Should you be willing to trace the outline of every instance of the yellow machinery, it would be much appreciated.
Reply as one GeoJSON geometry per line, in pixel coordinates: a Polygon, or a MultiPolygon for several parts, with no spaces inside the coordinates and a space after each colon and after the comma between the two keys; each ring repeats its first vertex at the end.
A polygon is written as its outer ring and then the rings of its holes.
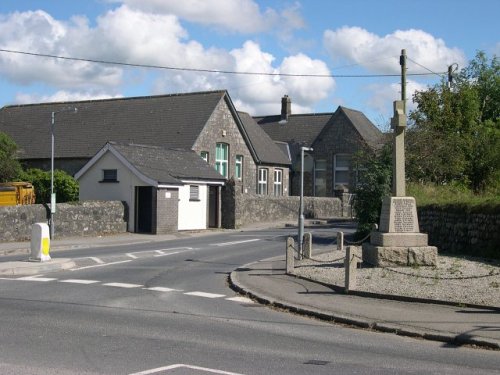
{"type": "Polygon", "coordinates": [[[10,182],[6,183],[0,183],[0,206],[20,205],[35,204],[35,193],[34,188],[32,184],[27,182],[10,182]]]}

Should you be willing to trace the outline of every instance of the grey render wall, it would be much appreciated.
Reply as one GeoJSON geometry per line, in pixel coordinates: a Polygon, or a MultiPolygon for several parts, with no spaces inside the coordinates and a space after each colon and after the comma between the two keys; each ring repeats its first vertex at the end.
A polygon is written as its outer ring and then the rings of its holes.
{"type": "Polygon", "coordinates": [[[429,244],[438,247],[439,251],[473,255],[474,256],[493,256],[500,259],[500,208],[493,212],[485,213],[471,212],[465,209],[449,208],[426,207],[418,209],[419,224],[421,232],[427,233],[429,237],[429,244]]]}
{"type": "MultiPolygon", "coordinates": [[[[70,204],[62,203],[57,205],[57,211],[54,217],[55,229],[55,234],[56,238],[76,236],[93,236],[97,235],[123,233],[127,231],[127,219],[128,211],[126,207],[122,202],[116,201],[87,201],[76,204],[70,204]]],[[[41,222],[47,223],[48,211],[44,205],[34,204],[36,205],[12,206],[8,206],[0,207],[0,241],[27,241],[31,239],[31,228],[34,223],[41,222]]]]}
{"type": "Polygon", "coordinates": [[[156,219],[154,225],[154,230],[155,234],[160,234],[176,232],[178,228],[178,215],[179,189],[167,188],[162,188],[156,190],[156,215],[152,215],[156,219]]]}

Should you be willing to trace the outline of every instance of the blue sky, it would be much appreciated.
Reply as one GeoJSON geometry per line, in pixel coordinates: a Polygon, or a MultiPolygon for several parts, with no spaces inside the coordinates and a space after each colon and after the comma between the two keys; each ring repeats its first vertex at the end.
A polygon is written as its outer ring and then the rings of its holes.
{"type": "MultiPolygon", "coordinates": [[[[500,54],[500,29],[498,25],[500,1],[496,0],[422,0],[411,2],[384,0],[289,0],[53,0],[47,1],[3,0],[0,4],[0,49],[137,64],[244,72],[337,75],[365,75],[400,74],[399,53],[405,48],[408,56],[408,73],[443,72],[454,62],[462,68],[481,49],[491,56],[500,54]]],[[[385,128],[391,115],[392,101],[400,98],[400,81],[398,77],[351,78],[335,77],[331,78],[237,75],[135,68],[62,60],[0,52],[0,106],[15,104],[163,94],[184,92],[227,89],[237,108],[255,115],[277,114],[280,110],[280,99],[285,93],[292,97],[292,113],[317,112],[333,112],[340,105],[363,111],[378,127],[385,128]]],[[[440,75],[431,74],[423,77],[409,76],[407,96],[440,81],[440,75]]]]}

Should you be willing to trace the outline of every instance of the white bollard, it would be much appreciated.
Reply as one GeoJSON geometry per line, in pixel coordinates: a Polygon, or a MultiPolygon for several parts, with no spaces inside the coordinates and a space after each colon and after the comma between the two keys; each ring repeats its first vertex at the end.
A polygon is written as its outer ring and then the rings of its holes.
{"type": "Polygon", "coordinates": [[[36,223],[32,225],[31,246],[31,258],[29,259],[45,262],[43,261],[48,261],[51,259],[50,254],[50,241],[49,226],[45,223],[36,223]]]}

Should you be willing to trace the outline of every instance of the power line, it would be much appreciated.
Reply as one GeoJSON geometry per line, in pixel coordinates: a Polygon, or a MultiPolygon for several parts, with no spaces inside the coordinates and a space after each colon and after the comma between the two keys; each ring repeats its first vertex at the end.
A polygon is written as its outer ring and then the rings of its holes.
{"type": "MultiPolygon", "coordinates": [[[[440,73],[435,72],[419,63],[411,59],[412,58],[407,57],[407,59],[411,61],[417,65],[430,72],[431,74],[436,75],[442,77],[446,74],[446,72],[440,73]]],[[[410,75],[409,73],[408,75],[410,75]]]]}
{"type": "MultiPolygon", "coordinates": [[[[193,72],[241,75],[264,76],[300,77],[319,78],[364,78],[387,77],[399,77],[399,74],[373,74],[345,75],[323,74],[303,74],[281,73],[255,72],[244,72],[225,70],[206,69],[196,68],[177,67],[143,64],[131,63],[84,58],[62,56],[30,52],[4,49],[0,49],[0,52],[18,54],[39,57],[51,58],[69,61],[76,61],[112,65],[143,68],[193,72]]],[[[438,73],[430,72],[432,73],[409,73],[408,76],[425,76],[438,73]]]]}

